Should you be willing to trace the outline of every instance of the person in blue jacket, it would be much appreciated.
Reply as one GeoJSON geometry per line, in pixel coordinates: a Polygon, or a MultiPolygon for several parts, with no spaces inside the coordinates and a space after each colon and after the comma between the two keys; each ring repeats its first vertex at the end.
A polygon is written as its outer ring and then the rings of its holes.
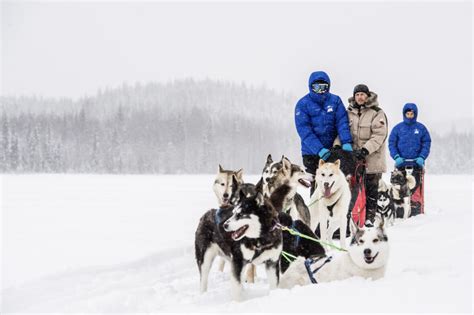
{"type": "Polygon", "coordinates": [[[431,137],[426,127],[421,123],[417,121],[418,110],[416,104],[408,103],[403,108],[403,121],[395,126],[392,130],[389,137],[389,149],[391,157],[395,160],[395,166],[398,168],[408,165],[412,165],[419,168],[423,168],[430,152],[431,142],[431,137]],[[406,160],[414,160],[414,163],[409,161],[406,160]]]}
{"type": "MultiPolygon", "coordinates": [[[[295,123],[297,131],[301,139],[301,148],[303,163],[308,173],[315,174],[319,163],[319,159],[327,160],[330,156],[330,150],[331,149],[337,136],[342,144],[342,149],[346,151],[352,151],[352,139],[346,110],[339,96],[330,93],[330,80],[328,75],[322,71],[318,71],[311,74],[308,82],[309,92],[297,102],[295,109],[295,123]]],[[[314,183],[310,193],[312,194],[315,188],[314,183]]]]}

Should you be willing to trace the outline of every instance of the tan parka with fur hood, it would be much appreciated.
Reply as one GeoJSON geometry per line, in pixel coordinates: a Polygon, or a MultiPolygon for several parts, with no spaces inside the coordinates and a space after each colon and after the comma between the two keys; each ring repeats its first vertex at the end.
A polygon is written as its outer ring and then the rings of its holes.
{"type": "Polygon", "coordinates": [[[370,95],[366,103],[359,108],[356,104],[353,96],[349,98],[348,116],[353,143],[353,150],[364,148],[370,153],[366,159],[367,163],[367,173],[370,174],[386,172],[387,168],[386,163],[386,143],[388,132],[388,125],[386,116],[384,112],[379,106],[376,93],[370,91],[370,95]]]}

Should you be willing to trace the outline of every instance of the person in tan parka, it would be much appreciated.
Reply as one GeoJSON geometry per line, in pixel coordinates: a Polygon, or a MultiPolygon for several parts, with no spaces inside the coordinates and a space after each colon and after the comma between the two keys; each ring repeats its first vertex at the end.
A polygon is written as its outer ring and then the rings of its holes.
{"type": "Polygon", "coordinates": [[[377,206],[378,183],[381,178],[382,173],[386,172],[386,141],[388,133],[388,129],[387,118],[384,112],[379,106],[376,93],[369,91],[369,88],[363,84],[359,84],[354,89],[353,96],[349,98],[348,117],[353,143],[354,154],[357,159],[366,161],[366,175],[365,179],[366,193],[366,225],[370,226],[373,224],[377,206]]]}

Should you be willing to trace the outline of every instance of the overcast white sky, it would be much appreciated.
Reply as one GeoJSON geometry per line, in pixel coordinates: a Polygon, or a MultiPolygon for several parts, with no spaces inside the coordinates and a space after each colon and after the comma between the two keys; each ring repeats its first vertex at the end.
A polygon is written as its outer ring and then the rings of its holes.
{"type": "Polygon", "coordinates": [[[299,97],[307,93],[307,77],[313,70],[326,70],[332,79],[332,91],[346,102],[356,84],[365,83],[379,95],[382,107],[397,121],[401,118],[401,107],[410,100],[420,106],[420,119],[435,122],[445,120],[472,119],[472,5],[470,1],[385,3],[381,2],[249,3],[215,3],[91,2],[81,3],[61,2],[31,3],[2,1],[2,95],[28,95],[81,97],[85,94],[93,94],[100,88],[117,86],[124,82],[166,81],[186,77],[223,79],[265,86],[290,93],[299,97]]]}

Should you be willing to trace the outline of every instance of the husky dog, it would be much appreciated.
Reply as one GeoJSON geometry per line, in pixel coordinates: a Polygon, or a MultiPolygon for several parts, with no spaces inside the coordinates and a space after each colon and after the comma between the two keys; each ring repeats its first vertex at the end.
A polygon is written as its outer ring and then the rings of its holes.
{"type": "Polygon", "coordinates": [[[390,196],[390,186],[382,179],[380,178],[378,188],[377,211],[378,214],[383,217],[386,222],[390,222],[390,225],[393,225],[395,217],[395,213],[393,210],[392,204],[390,196]]]}
{"type": "MultiPolygon", "coordinates": [[[[241,184],[243,183],[242,174],[243,176],[243,169],[239,169],[238,171],[226,170],[219,164],[219,166],[216,178],[213,184],[213,190],[216,196],[218,202],[218,206],[222,208],[229,207],[230,205],[232,190],[233,177],[235,177],[238,183],[241,184]]],[[[225,266],[225,260],[221,259],[219,263],[218,269],[222,272],[225,266]]],[[[253,277],[249,277],[250,282],[253,277]]]]}
{"type": "Polygon", "coordinates": [[[230,199],[232,192],[232,179],[234,175],[240,185],[243,183],[242,174],[243,176],[243,170],[241,169],[237,171],[227,170],[223,169],[223,168],[220,164],[217,175],[213,185],[213,190],[215,194],[218,201],[218,205],[221,207],[223,206],[225,207],[230,205],[230,199]]]}
{"type": "MultiPolygon", "coordinates": [[[[297,235],[292,234],[287,231],[283,231],[283,251],[284,251],[295,256],[301,256],[306,258],[313,257],[321,257],[325,256],[325,250],[321,244],[297,235]]],[[[293,220],[289,214],[280,211],[279,216],[279,223],[307,236],[317,239],[317,237],[311,229],[304,223],[300,220],[293,220]]],[[[280,260],[280,268],[282,275],[288,269],[290,262],[285,258],[283,256],[280,260]]]]}
{"type": "Polygon", "coordinates": [[[260,180],[257,184],[257,190],[261,191],[265,197],[269,197],[274,191],[284,183],[288,183],[292,189],[283,202],[283,211],[290,214],[295,221],[299,219],[309,226],[310,222],[310,215],[308,207],[305,204],[301,195],[297,193],[297,188],[299,184],[306,188],[311,187],[312,176],[308,174],[299,166],[290,162],[286,157],[282,156],[282,159],[278,162],[273,161],[271,154],[269,154],[260,180]]]}
{"type": "MultiPolygon", "coordinates": [[[[242,288],[241,280],[244,267],[248,264],[265,264],[271,289],[278,285],[279,277],[279,261],[282,248],[282,233],[280,229],[275,228],[279,216],[275,208],[282,205],[272,205],[261,193],[251,194],[248,198],[243,190],[236,190],[237,184],[234,177],[233,189],[238,196],[234,200],[238,203],[234,206],[224,208],[225,216],[229,215],[225,220],[221,221],[224,216],[220,216],[216,209],[211,209],[202,216],[195,235],[195,254],[200,276],[201,293],[207,290],[208,275],[214,258],[219,254],[231,263],[232,298],[240,301],[242,288]]],[[[288,193],[291,189],[287,184],[276,189],[275,193],[284,192],[288,193]]]]}
{"type": "Polygon", "coordinates": [[[389,247],[388,238],[385,230],[383,217],[377,215],[374,227],[366,227],[360,228],[351,220],[350,227],[352,235],[352,240],[347,252],[338,252],[333,256],[313,259],[311,258],[307,259],[300,257],[292,263],[286,272],[281,276],[279,288],[290,288],[296,285],[305,285],[313,283],[327,282],[345,279],[356,276],[375,280],[384,277],[389,255],[389,247]]]}
{"type": "MultiPolygon", "coordinates": [[[[313,231],[301,220],[293,218],[289,213],[283,210],[288,209],[289,200],[287,199],[295,193],[295,188],[301,180],[305,183],[304,187],[309,187],[310,183],[306,180],[312,179],[297,165],[293,164],[286,158],[282,156],[281,167],[280,171],[267,182],[271,185],[271,190],[270,202],[275,205],[275,210],[279,213],[278,217],[279,223],[298,232],[313,238],[317,238],[313,231]],[[281,187],[288,187],[289,192],[284,189],[278,189],[281,187]],[[291,176],[281,176],[282,173],[291,176]]],[[[287,231],[283,231],[283,251],[295,256],[312,257],[325,256],[325,250],[320,244],[302,237],[292,234],[287,231]]],[[[289,262],[285,259],[281,257],[280,262],[280,269],[283,274],[289,266],[289,262]]]]}
{"type": "MultiPolygon", "coordinates": [[[[339,227],[341,231],[346,231],[348,222],[348,214],[351,195],[349,184],[340,168],[340,160],[337,160],[333,163],[327,163],[322,159],[320,159],[318,168],[316,172],[316,183],[317,187],[315,192],[311,197],[310,209],[311,217],[311,228],[314,232],[319,224],[320,230],[321,240],[325,242],[332,242],[333,234],[339,227]]],[[[340,233],[340,240],[342,248],[346,248],[346,241],[344,233],[340,233]]]]}
{"type": "Polygon", "coordinates": [[[410,216],[411,210],[411,195],[413,190],[416,186],[416,179],[410,174],[403,170],[395,169],[391,174],[390,182],[391,182],[390,196],[392,204],[392,210],[397,218],[403,212],[403,218],[406,219],[410,216]]]}

